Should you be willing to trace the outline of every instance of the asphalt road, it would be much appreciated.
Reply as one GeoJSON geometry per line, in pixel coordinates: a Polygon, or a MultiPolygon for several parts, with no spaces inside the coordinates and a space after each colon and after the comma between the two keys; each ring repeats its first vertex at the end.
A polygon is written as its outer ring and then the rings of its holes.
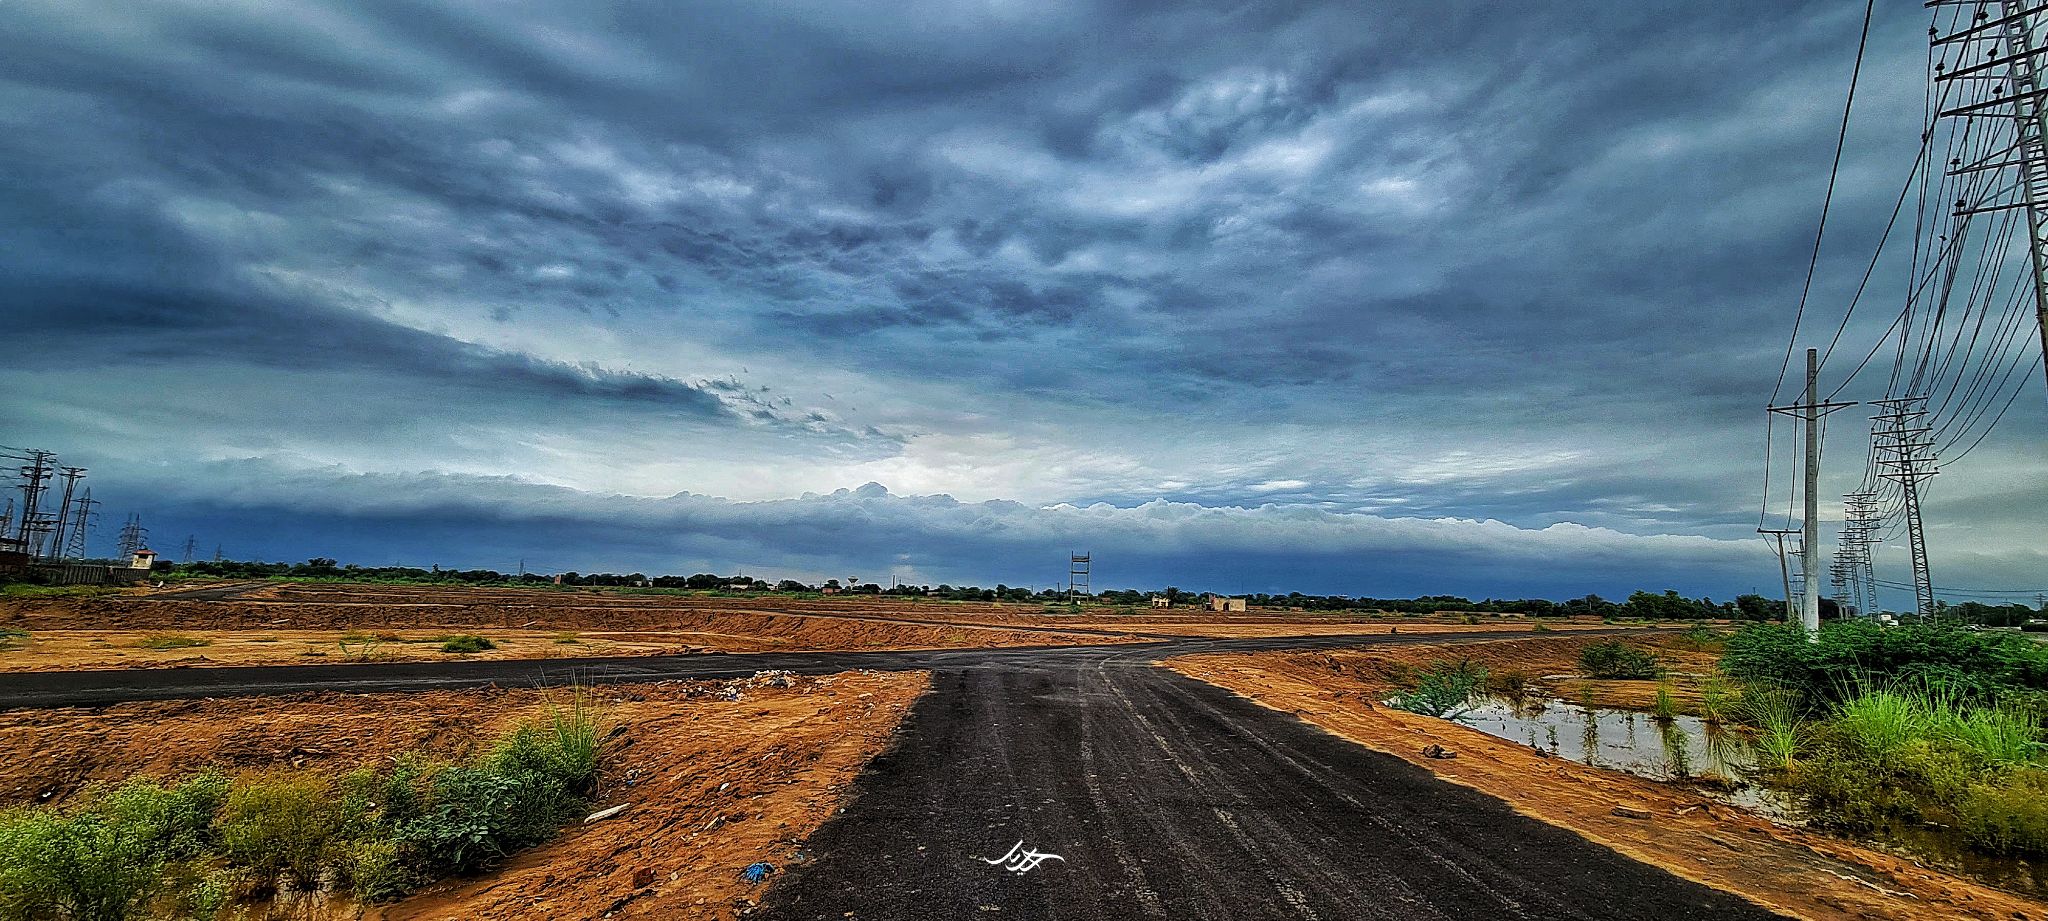
{"type": "Polygon", "coordinates": [[[780,921],[870,919],[1118,919],[1250,921],[1257,919],[1625,919],[1741,921],[1777,917],[1744,900],[1686,881],[1509,810],[1501,801],[1443,781],[1400,759],[1365,749],[1213,687],[1143,663],[1151,656],[1139,651],[1095,649],[1087,658],[982,665],[939,672],[934,691],[917,703],[892,748],[861,774],[856,802],[809,840],[811,858],[776,879],[758,916],[780,921]],[[1013,846],[1050,855],[1021,872],[1013,846]]]}
{"type": "Polygon", "coordinates": [[[1139,644],[865,652],[716,654],[669,656],[390,662],[381,663],[93,670],[0,673],[0,710],[30,707],[97,706],[129,701],[267,695],[320,691],[367,693],[428,690],[503,685],[622,682],[743,677],[760,670],[782,669],[809,675],[863,668],[881,670],[934,670],[978,667],[1073,666],[1115,656],[1121,661],[1142,661],[1197,652],[1327,648],[1388,641],[1437,642],[1527,637],[1525,632],[1220,639],[1186,638],[1139,644]]]}

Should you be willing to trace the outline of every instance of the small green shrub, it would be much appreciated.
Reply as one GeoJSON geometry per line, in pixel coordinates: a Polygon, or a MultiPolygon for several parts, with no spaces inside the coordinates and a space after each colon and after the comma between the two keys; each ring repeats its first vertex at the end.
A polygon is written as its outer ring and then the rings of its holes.
{"type": "Polygon", "coordinates": [[[1554,632],[1554,628],[1542,622],[1537,622],[1532,625],[1531,630],[1533,632],[1545,633],[1546,632],[1554,632]]]}
{"type": "Polygon", "coordinates": [[[449,636],[440,645],[440,651],[448,653],[460,653],[464,654],[482,652],[496,648],[496,644],[484,637],[466,634],[449,636]]]}
{"type": "Polygon", "coordinates": [[[1415,687],[1392,697],[1388,703],[1402,710],[1439,718],[1456,719],[1470,711],[1472,700],[1486,682],[1486,670],[1465,659],[1455,663],[1439,661],[1418,674],[1415,687]]]}
{"type": "Polygon", "coordinates": [[[268,891],[282,879],[292,888],[306,892],[318,888],[343,822],[331,784],[319,775],[304,771],[246,778],[232,787],[215,825],[220,837],[222,854],[251,872],[256,889],[268,891]]]}
{"type": "Polygon", "coordinates": [[[1501,696],[1519,698],[1525,695],[1529,678],[1525,672],[1513,669],[1497,671],[1487,671],[1485,685],[1487,691],[1501,696]]]}
{"type": "Polygon", "coordinates": [[[1957,819],[1965,841],[1974,847],[1993,853],[2011,855],[2048,854],[2048,774],[2037,768],[2017,772],[2003,784],[1981,784],[1972,788],[1957,807],[1957,819]]]}
{"type": "Polygon", "coordinates": [[[1657,658],[1649,652],[1618,640],[1610,640],[1586,646],[1580,653],[1580,665],[1590,678],[1608,680],[1633,680],[1657,678],[1662,673],[1657,658]]]}
{"type": "Polygon", "coordinates": [[[17,628],[5,627],[0,627],[0,651],[12,650],[26,644],[30,637],[29,632],[17,628]]]}
{"type": "Polygon", "coordinates": [[[66,809],[26,808],[0,814],[0,917],[12,919],[62,918],[71,921],[118,921],[139,915],[153,899],[174,896],[178,874],[169,872],[174,866],[201,856],[210,844],[209,821],[226,785],[218,774],[203,774],[169,788],[148,780],[137,780],[109,790],[88,790],[66,809]]]}
{"type": "Polygon", "coordinates": [[[201,647],[211,644],[209,639],[174,633],[153,633],[145,636],[136,641],[135,646],[139,648],[162,651],[183,648],[201,647]]]}

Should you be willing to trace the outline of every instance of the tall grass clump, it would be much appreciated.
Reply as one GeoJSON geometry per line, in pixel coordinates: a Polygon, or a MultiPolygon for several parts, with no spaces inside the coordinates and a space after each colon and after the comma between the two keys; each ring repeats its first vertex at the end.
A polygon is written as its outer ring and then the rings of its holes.
{"type": "Polygon", "coordinates": [[[1487,670],[1466,660],[1455,662],[1439,661],[1417,674],[1414,688],[1395,694],[1389,701],[1392,706],[1407,711],[1437,718],[1456,719],[1471,711],[1473,700],[1486,683],[1487,670]]]}
{"type": "Polygon", "coordinates": [[[1755,745],[1760,760],[1765,767],[1784,769],[1793,766],[1801,744],[1803,705],[1797,692],[1780,688],[1758,687],[1744,692],[1737,709],[1743,719],[1758,730],[1755,745]]]}
{"type": "Polygon", "coordinates": [[[1673,721],[1677,715],[1678,711],[1670,683],[1667,681],[1659,683],[1653,705],[1653,718],[1660,722],[1668,723],[1673,721]]]}
{"type": "Polygon", "coordinates": [[[1701,703],[1702,715],[1707,723],[1717,725],[1723,723],[1729,716],[1733,702],[1733,698],[1726,679],[1718,675],[1710,675],[1703,680],[1701,686],[1701,703]]]}
{"type": "Polygon", "coordinates": [[[1929,710],[1925,700],[1903,691],[1890,689],[1871,689],[1859,693],[1840,704],[1830,725],[1847,743],[1854,746],[1866,760],[1882,769],[1891,769],[1912,743],[1924,737],[1929,726],[1929,710]]]}

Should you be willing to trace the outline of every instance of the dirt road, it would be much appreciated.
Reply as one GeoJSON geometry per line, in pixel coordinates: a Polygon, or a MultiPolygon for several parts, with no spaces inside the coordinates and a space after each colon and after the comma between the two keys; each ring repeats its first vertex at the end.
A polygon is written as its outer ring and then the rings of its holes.
{"type": "Polygon", "coordinates": [[[813,858],[782,878],[766,895],[762,916],[775,919],[1314,919],[1758,919],[1776,916],[1734,896],[1688,882],[1510,810],[1499,800],[1442,782],[1402,760],[1356,746],[1211,686],[1145,664],[1157,653],[1126,649],[1067,650],[1065,656],[941,671],[902,727],[896,747],[869,765],[854,806],[810,839],[813,858]],[[1053,855],[1035,862],[1012,847],[1053,855]]]}

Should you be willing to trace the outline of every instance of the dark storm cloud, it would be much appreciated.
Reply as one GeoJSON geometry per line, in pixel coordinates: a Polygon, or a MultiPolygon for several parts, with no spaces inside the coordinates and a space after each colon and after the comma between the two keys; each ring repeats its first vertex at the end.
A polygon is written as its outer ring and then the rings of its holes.
{"type": "MultiPolygon", "coordinates": [[[[148,369],[165,386],[232,390],[258,369],[317,375],[328,389],[282,409],[317,428],[322,406],[355,391],[435,407],[435,422],[378,435],[368,414],[350,436],[367,451],[399,440],[418,469],[487,467],[475,430],[493,420],[606,418],[577,436],[583,455],[686,459],[703,471],[784,457],[782,467],[909,454],[918,438],[1058,431],[1078,454],[1115,439],[1140,469],[1074,476],[1046,499],[1140,505],[1162,496],[1214,505],[1504,520],[1527,530],[1570,521],[1638,533],[1740,534],[1754,502],[1758,420],[1804,263],[1860,10],[1829,3],[957,3],[200,3],[104,4],[17,0],[0,5],[0,28],[15,38],[0,68],[0,304],[23,351],[7,373],[75,403],[0,415],[51,442],[109,436],[123,420],[91,416],[122,381],[77,367],[148,369]],[[1239,439],[1198,483],[1166,468],[1213,430],[1239,439]],[[719,438],[648,439],[679,418],[719,438]],[[863,406],[826,410],[853,378],[863,406]]],[[[1874,33],[1855,132],[1815,300],[1839,304],[1900,177],[1920,103],[1921,13],[1887,8],[1874,33]]],[[[220,406],[211,432],[272,427],[277,419],[220,406]]],[[[189,445],[200,456],[284,452],[288,441],[189,445]]],[[[538,439],[501,423],[500,442],[538,439]]]]}

